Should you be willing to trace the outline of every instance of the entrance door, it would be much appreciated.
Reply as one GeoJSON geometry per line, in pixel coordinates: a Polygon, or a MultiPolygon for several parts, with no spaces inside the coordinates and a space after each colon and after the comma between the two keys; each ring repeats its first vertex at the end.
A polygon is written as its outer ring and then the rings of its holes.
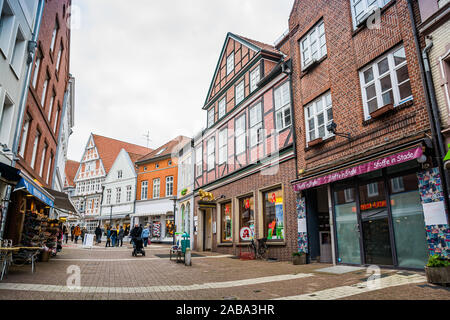
{"type": "Polygon", "coordinates": [[[212,218],[211,209],[208,209],[204,211],[204,225],[203,229],[204,239],[204,246],[203,251],[208,251],[212,250],[212,218]]]}
{"type": "Polygon", "coordinates": [[[384,180],[363,184],[359,186],[361,220],[362,226],[362,232],[364,248],[365,264],[388,265],[393,265],[389,220],[385,187],[384,180]]]}

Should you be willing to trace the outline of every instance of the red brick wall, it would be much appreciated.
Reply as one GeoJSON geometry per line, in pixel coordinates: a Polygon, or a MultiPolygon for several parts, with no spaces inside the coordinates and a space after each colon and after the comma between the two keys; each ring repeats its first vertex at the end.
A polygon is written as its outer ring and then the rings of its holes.
{"type": "MultiPolygon", "coordinates": [[[[71,0],[50,0],[45,2],[43,17],[38,40],[38,47],[41,50],[43,57],[39,71],[36,91],[32,86],[31,81],[27,100],[26,112],[32,119],[29,129],[24,157],[17,162],[17,167],[26,172],[45,186],[50,187],[52,183],[52,178],[55,164],[55,160],[59,130],[63,105],[63,100],[69,77],[70,37],[70,30],[67,21],[69,14],[68,8],[71,4],[71,0]],[[33,145],[37,129],[41,134],[36,156],[35,171],[30,166],[32,157],[33,145]],[[47,73],[50,77],[45,105],[41,107],[41,97],[47,73]],[[56,19],[58,19],[59,25],[59,30],[56,37],[54,51],[50,52],[51,41],[56,19]],[[43,173],[43,177],[39,177],[39,172],[44,144],[48,144],[47,153],[45,159],[43,173]],[[56,71],[57,58],[60,48],[62,42],[64,50],[62,55],[58,75],[56,71]],[[56,94],[52,110],[51,121],[48,120],[49,107],[53,89],[56,94]],[[48,166],[51,153],[53,156],[50,173],[49,186],[45,183],[48,166]],[[60,109],[58,119],[55,118],[59,107],[60,109]],[[57,120],[56,132],[52,131],[57,120]]],[[[33,61],[32,78],[34,74],[34,63],[33,61]]]]}

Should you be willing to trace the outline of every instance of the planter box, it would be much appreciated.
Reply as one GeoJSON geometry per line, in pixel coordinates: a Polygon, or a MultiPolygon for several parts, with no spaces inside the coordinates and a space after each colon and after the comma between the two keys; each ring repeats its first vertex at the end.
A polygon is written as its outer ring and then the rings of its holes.
{"type": "Polygon", "coordinates": [[[393,110],[394,110],[394,108],[393,104],[388,104],[371,113],[370,114],[371,118],[376,118],[381,116],[393,110]]]}
{"type": "Polygon", "coordinates": [[[425,267],[426,276],[429,283],[445,285],[443,284],[450,284],[450,266],[446,266],[448,267],[425,267]]]}
{"type": "Polygon", "coordinates": [[[306,264],[306,254],[304,254],[300,256],[294,256],[293,259],[293,264],[296,265],[302,265],[306,264]]]}

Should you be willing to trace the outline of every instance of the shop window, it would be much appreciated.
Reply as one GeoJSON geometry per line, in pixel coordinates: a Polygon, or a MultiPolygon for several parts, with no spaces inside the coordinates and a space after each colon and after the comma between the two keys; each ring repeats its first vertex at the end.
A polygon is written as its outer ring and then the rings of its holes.
{"type": "Polygon", "coordinates": [[[175,228],[175,224],[173,218],[168,218],[166,221],[166,237],[172,237],[174,236],[175,228]]]}
{"type": "Polygon", "coordinates": [[[264,227],[264,236],[269,240],[282,240],[285,238],[284,233],[284,215],[283,196],[283,192],[281,188],[263,193],[263,205],[264,227]]]}
{"type": "Polygon", "coordinates": [[[254,205],[254,198],[255,197],[252,196],[248,197],[239,199],[239,230],[240,230],[244,227],[249,227],[252,231],[254,235],[255,230],[255,226],[254,205]]]}
{"type": "Polygon", "coordinates": [[[231,202],[225,204],[221,204],[221,232],[222,236],[221,238],[222,242],[230,242],[233,240],[232,229],[232,211],[231,202]]]}

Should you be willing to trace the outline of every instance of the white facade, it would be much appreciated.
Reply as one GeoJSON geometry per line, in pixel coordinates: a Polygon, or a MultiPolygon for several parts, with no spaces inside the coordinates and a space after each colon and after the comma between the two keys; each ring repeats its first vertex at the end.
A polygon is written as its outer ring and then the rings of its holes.
{"type": "Polygon", "coordinates": [[[103,222],[108,223],[110,218],[117,223],[118,220],[122,221],[127,218],[130,214],[134,213],[134,207],[136,196],[136,187],[137,175],[134,164],[129,155],[123,148],[118,155],[103,184],[103,201],[102,201],[100,218],[103,222]]]}

